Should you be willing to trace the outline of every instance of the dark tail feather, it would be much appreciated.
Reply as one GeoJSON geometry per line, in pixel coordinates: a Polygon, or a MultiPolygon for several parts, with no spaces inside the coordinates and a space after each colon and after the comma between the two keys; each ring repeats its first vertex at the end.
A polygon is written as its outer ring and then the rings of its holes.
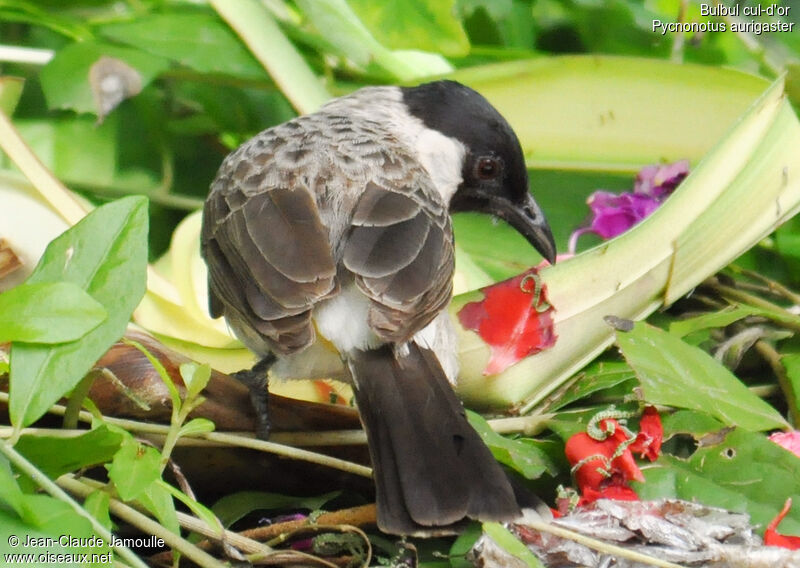
{"type": "Polygon", "coordinates": [[[373,350],[355,352],[348,360],[354,381],[357,405],[367,434],[376,488],[378,525],[385,532],[400,534],[433,534],[432,528],[444,529],[468,518],[483,520],[509,520],[521,515],[513,490],[503,470],[467,420],[463,409],[434,354],[412,342],[408,344],[408,354],[398,355],[389,345],[373,350]]]}

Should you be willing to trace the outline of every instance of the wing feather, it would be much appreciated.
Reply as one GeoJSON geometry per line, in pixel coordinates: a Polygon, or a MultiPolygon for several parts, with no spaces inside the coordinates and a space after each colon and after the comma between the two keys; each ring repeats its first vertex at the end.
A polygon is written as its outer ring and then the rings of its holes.
{"type": "MultiPolygon", "coordinates": [[[[204,211],[202,242],[203,253],[209,262],[209,296],[212,316],[226,315],[239,334],[248,336],[252,347],[252,332],[243,328],[255,330],[267,348],[282,353],[290,352],[310,344],[314,338],[311,310],[317,301],[334,293],[336,289],[336,269],[330,248],[327,230],[320,220],[315,202],[309,190],[303,186],[262,188],[255,192],[245,192],[237,181],[240,176],[223,174],[215,181],[204,211]]],[[[252,180],[250,176],[244,178],[249,185],[252,180]]]]}
{"type": "Polygon", "coordinates": [[[356,275],[356,284],[371,300],[369,319],[370,327],[385,341],[405,341],[426,325],[448,304],[452,289],[452,277],[454,268],[452,230],[448,213],[437,194],[432,188],[427,174],[411,166],[410,177],[403,186],[370,182],[354,208],[354,213],[343,254],[343,265],[356,275]]]}

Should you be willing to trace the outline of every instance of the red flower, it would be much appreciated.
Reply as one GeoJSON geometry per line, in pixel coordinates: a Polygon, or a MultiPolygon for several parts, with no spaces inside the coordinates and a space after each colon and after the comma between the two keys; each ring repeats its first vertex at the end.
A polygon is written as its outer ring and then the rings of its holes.
{"type": "Polygon", "coordinates": [[[777,527],[783,519],[788,513],[791,507],[792,500],[788,498],[782,510],[769,524],[765,532],[764,539],[765,545],[781,547],[794,550],[800,549],[800,537],[782,535],[777,532],[777,527]]]}
{"type": "Polygon", "coordinates": [[[636,436],[625,428],[614,418],[603,418],[598,422],[599,432],[593,432],[596,428],[591,426],[586,429],[593,433],[580,432],[570,437],[565,446],[565,454],[573,469],[575,480],[581,494],[579,505],[584,505],[601,498],[625,500],[634,500],[638,498],[634,490],[627,483],[631,481],[644,481],[644,477],[633,457],[634,451],[651,460],[655,460],[659,456],[663,433],[660,418],[654,407],[647,407],[644,412],[640,424],[640,432],[636,436]]]}
{"type": "Polygon", "coordinates": [[[660,454],[661,445],[663,438],[663,427],[658,413],[655,407],[649,406],[645,408],[640,420],[639,431],[634,442],[629,446],[632,452],[639,453],[642,458],[646,458],[654,462],[660,454]]]}
{"type": "Polygon", "coordinates": [[[497,374],[526,357],[553,346],[557,337],[554,332],[552,314],[554,310],[547,300],[546,286],[540,281],[537,268],[533,268],[515,277],[487,287],[482,290],[485,296],[483,300],[466,304],[458,313],[459,320],[464,328],[475,331],[491,347],[491,357],[484,371],[484,375],[497,374]]]}

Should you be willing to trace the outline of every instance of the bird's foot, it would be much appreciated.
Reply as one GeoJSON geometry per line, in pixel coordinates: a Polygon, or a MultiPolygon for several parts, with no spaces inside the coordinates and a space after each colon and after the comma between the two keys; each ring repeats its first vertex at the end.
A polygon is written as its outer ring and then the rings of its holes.
{"type": "Polygon", "coordinates": [[[250,393],[251,403],[255,412],[256,420],[256,434],[259,439],[267,440],[269,436],[271,426],[269,418],[268,402],[269,398],[268,381],[268,377],[267,372],[276,359],[272,353],[257,362],[251,369],[242,370],[232,374],[232,376],[246,386],[250,393]]]}

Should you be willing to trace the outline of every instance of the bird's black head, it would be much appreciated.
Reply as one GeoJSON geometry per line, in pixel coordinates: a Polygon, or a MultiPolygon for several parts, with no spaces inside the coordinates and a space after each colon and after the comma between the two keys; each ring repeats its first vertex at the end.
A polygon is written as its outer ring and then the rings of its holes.
{"type": "Polygon", "coordinates": [[[541,210],[529,192],[528,177],[523,154],[517,136],[502,115],[479,93],[457,82],[446,80],[403,89],[403,99],[410,113],[421,120],[426,126],[461,142],[466,150],[461,183],[450,202],[450,211],[478,211],[495,215],[506,221],[518,231],[551,263],[555,261],[555,246],[551,231],[541,210]]]}

